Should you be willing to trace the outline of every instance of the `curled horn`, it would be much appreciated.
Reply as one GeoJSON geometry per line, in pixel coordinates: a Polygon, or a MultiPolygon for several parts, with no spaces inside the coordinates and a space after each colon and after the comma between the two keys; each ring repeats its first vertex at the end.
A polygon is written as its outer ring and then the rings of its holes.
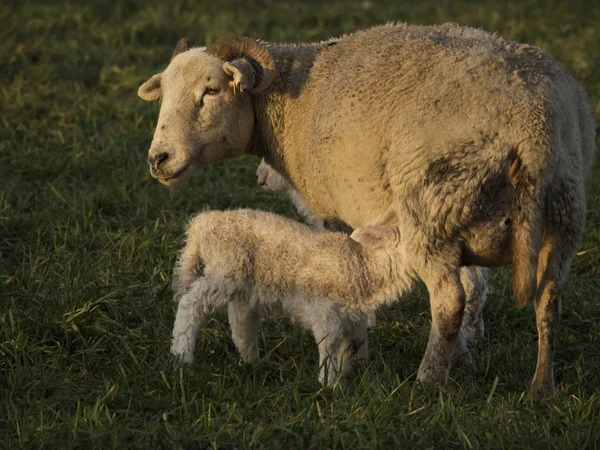
{"type": "Polygon", "coordinates": [[[175,48],[174,52],[172,56],[171,61],[179,54],[188,51],[190,47],[188,39],[184,37],[184,38],[180,39],[175,48]]]}
{"type": "Polygon", "coordinates": [[[231,37],[220,41],[207,48],[205,52],[211,55],[219,58],[225,61],[229,61],[238,57],[248,57],[256,61],[262,67],[261,82],[250,91],[254,93],[259,93],[265,90],[272,82],[275,76],[275,61],[267,49],[255,40],[247,37],[231,37]]]}

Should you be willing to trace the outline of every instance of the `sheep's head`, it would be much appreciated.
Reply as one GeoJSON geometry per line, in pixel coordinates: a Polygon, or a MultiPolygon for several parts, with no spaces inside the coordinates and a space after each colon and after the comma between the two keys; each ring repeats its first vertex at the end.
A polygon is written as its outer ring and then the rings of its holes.
{"type": "Polygon", "coordinates": [[[260,185],[262,189],[269,191],[280,191],[289,189],[289,184],[282,175],[281,175],[267,163],[262,159],[257,169],[256,175],[257,177],[257,183],[260,185]]]}
{"type": "Polygon", "coordinates": [[[159,117],[148,157],[151,174],[165,185],[173,185],[186,179],[200,167],[227,158],[244,154],[248,148],[254,123],[252,104],[250,96],[264,91],[272,82],[274,75],[274,61],[265,47],[250,38],[228,38],[208,48],[190,48],[187,40],[183,39],[178,43],[169,66],[161,73],[155,75],[139,87],[138,94],[142,99],[150,101],[162,98],[159,117]]]}

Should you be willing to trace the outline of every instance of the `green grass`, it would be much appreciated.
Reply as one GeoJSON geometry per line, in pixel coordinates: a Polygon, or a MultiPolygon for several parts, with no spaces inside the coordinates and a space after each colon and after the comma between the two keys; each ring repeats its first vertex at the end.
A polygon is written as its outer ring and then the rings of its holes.
{"type": "Polygon", "coordinates": [[[597,2],[544,0],[459,2],[447,0],[377,2],[365,9],[362,2],[286,1],[161,2],[152,0],[115,0],[91,2],[6,1],[0,4],[0,248],[0,448],[411,448],[600,448],[600,167],[596,164],[588,179],[588,218],[585,239],[565,287],[563,316],[556,358],[557,396],[553,403],[536,405],[526,393],[535,366],[537,338],[532,307],[518,312],[510,294],[507,269],[494,272],[486,315],[487,334],[474,351],[472,362],[457,361],[448,388],[434,395],[414,388],[415,373],[424,351],[430,318],[425,290],[420,289],[382,312],[370,338],[372,361],[333,389],[320,389],[316,382],[316,348],[310,336],[283,320],[267,320],[259,335],[264,358],[254,366],[241,365],[230,338],[225,315],[220,315],[203,331],[192,372],[174,367],[168,352],[175,307],[171,300],[170,278],[176,252],[182,243],[182,230],[190,214],[207,205],[216,209],[246,206],[271,210],[298,218],[284,197],[259,191],[255,182],[256,159],[244,158],[205,168],[184,188],[172,193],[149,176],[146,159],[159,105],[145,103],[136,97],[137,86],[166,65],[177,39],[186,35],[196,44],[209,44],[227,35],[242,34],[269,40],[295,42],[321,39],[391,20],[425,23],[459,21],[542,47],[567,67],[589,92],[596,115],[600,116],[600,6],[597,2]]]}

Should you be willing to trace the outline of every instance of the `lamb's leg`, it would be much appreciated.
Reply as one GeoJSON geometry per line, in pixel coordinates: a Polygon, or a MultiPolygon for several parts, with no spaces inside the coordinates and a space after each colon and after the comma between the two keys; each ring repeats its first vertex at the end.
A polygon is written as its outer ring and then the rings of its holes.
{"type": "MultiPolygon", "coordinates": [[[[361,323],[356,331],[359,332],[352,339],[352,347],[357,359],[366,361],[369,359],[368,340],[368,332],[369,322],[366,318],[365,321],[361,323]]],[[[345,367],[343,372],[346,372],[345,367]]]]}
{"type": "Polygon", "coordinates": [[[344,319],[344,328],[343,339],[340,346],[338,354],[338,363],[340,367],[340,372],[343,374],[350,372],[355,359],[364,360],[368,360],[368,316],[357,320],[351,320],[348,318],[344,319]]]}
{"type": "MultiPolygon", "coordinates": [[[[451,271],[438,272],[438,276],[424,280],[429,291],[432,319],[432,325],[426,351],[417,374],[418,380],[425,385],[436,385],[446,383],[452,358],[456,350],[457,338],[461,325],[465,303],[465,294],[460,279],[458,269],[451,271]]],[[[429,271],[430,276],[436,272],[429,271]]]]}
{"type": "Polygon", "coordinates": [[[366,323],[366,327],[362,341],[356,341],[353,343],[354,347],[359,349],[356,352],[356,357],[361,360],[367,361],[369,359],[368,342],[368,328],[373,328],[376,324],[376,311],[372,310],[367,313],[366,323]]]}
{"type": "Polygon", "coordinates": [[[200,329],[207,319],[203,305],[207,291],[207,281],[201,278],[191,284],[189,291],[182,296],[179,302],[174,325],[171,352],[174,355],[180,360],[186,363],[192,363],[196,342],[200,329]]]}
{"type": "Polygon", "coordinates": [[[488,287],[488,269],[474,266],[461,267],[459,274],[462,286],[465,293],[465,308],[462,322],[458,338],[458,346],[457,350],[459,354],[463,354],[469,351],[472,347],[475,341],[476,329],[479,328],[480,337],[483,337],[484,331],[483,308],[486,300],[488,287]]]}
{"type": "Polygon", "coordinates": [[[341,320],[337,321],[326,315],[322,315],[321,320],[315,320],[312,324],[312,331],[318,345],[319,355],[319,365],[320,369],[319,376],[319,382],[323,385],[330,385],[334,384],[338,377],[338,359],[339,351],[343,338],[343,333],[341,320]]]}
{"type": "Polygon", "coordinates": [[[228,308],[229,321],[232,333],[232,337],[242,359],[247,363],[251,363],[259,359],[259,353],[257,331],[257,324],[259,317],[259,313],[257,308],[252,306],[246,301],[239,299],[234,299],[229,303],[228,308]]]}
{"type": "Polygon", "coordinates": [[[369,328],[373,327],[376,325],[377,321],[376,315],[376,311],[372,310],[367,313],[367,317],[368,321],[367,324],[369,328]]]}

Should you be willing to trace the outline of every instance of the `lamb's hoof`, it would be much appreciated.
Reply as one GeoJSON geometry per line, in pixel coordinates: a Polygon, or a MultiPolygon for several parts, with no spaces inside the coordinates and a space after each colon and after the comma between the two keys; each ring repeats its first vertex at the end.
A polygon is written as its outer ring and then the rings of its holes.
{"type": "Polygon", "coordinates": [[[363,343],[358,349],[355,356],[356,360],[364,363],[368,363],[369,355],[369,351],[367,343],[363,343]]]}
{"type": "Polygon", "coordinates": [[[257,351],[241,352],[240,351],[240,356],[242,361],[247,364],[251,364],[255,363],[260,359],[260,355],[258,349],[255,350],[257,351]]]}
{"type": "Polygon", "coordinates": [[[376,326],[377,321],[376,316],[376,312],[374,311],[370,311],[367,315],[367,324],[368,328],[372,328],[376,326]]]}
{"type": "Polygon", "coordinates": [[[324,376],[319,376],[318,380],[320,385],[325,388],[332,388],[340,379],[341,378],[337,375],[329,375],[326,381],[324,376]]]}
{"type": "Polygon", "coordinates": [[[176,364],[182,365],[184,364],[188,365],[191,365],[193,361],[193,354],[190,352],[183,352],[176,350],[172,347],[171,352],[173,356],[176,364]]]}
{"type": "Polygon", "coordinates": [[[555,394],[555,387],[553,378],[547,379],[539,379],[535,378],[532,382],[530,392],[536,401],[548,401],[553,399],[555,394]]]}

